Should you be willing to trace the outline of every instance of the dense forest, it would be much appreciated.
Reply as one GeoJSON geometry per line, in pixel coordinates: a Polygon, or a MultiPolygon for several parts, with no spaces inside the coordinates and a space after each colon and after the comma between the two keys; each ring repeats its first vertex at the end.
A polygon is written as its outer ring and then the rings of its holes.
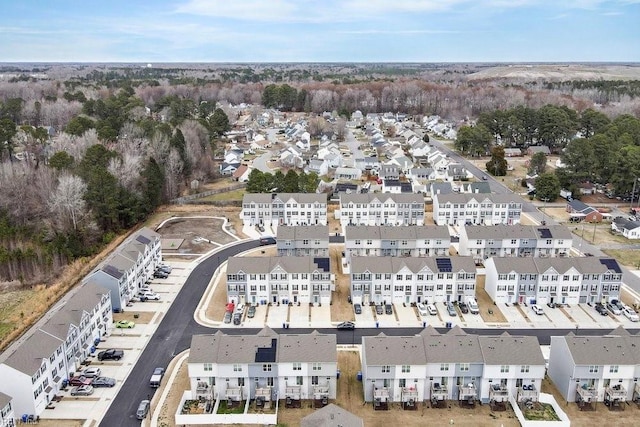
{"type": "MultiPolygon", "coordinates": [[[[160,205],[184,192],[193,180],[205,182],[216,178],[215,157],[238,114],[233,105],[246,104],[245,110],[256,119],[264,107],[315,114],[333,110],[347,120],[352,112],[404,112],[415,116],[438,115],[454,122],[477,118],[477,127],[461,130],[462,142],[467,132],[471,147],[485,142],[517,145],[531,139],[561,150],[573,177],[612,182],[621,189],[629,187],[629,177],[640,172],[638,116],[640,112],[637,81],[618,80],[580,81],[546,81],[542,79],[471,79],[472,74],[490,65],[388,64],[289,64],[156,66],[46,65],[0,67],[0,281],[46,282],[70,260],[92,254],[118,233],[142,221],[160,205]]],[[[309,189],[318,177],[282,177],[255,177],[259,187],[273,185],[273,178],[288,188],[309,189]]]]}

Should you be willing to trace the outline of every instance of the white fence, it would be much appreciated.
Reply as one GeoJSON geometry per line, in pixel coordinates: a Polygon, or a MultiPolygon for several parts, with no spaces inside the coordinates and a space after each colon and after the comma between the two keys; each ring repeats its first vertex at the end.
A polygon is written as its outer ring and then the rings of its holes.
{"type": "Polygon", "coordinates": [[[512,395],[509,396],[509,400],[518,420],[522,427],[570,427],[570,420],[564,411],[560,407],[551,394],[540,393],[538,399],[540,403],[550,404],[553,408],[560,421],[527,420],[526,420],[515,399],[512,395]]]}
{"type": "Polygon", "coordinates": [[[180,414],[185,401],[192,398],[191,390],[187,390],[183,394],[175,416],[175,425],[196,425],[217,424],[221,425],[236,424],[252,424],[273,425],[277,425],[277,415],[278,405],[276,401],[276,414],[248,414],[249,401],[245,401],[244,413],[240,414],[216,414],[221,400],[217,400],[213,409],[213,413],[209,414],[180,414]]]}

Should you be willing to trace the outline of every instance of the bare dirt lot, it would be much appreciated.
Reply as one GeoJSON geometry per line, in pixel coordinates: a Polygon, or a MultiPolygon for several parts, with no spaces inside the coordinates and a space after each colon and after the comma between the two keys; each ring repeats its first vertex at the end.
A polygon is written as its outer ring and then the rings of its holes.
{"type": "Polygon", "coordinates": [[[332,296],[331,319],[334,322],[351,321],[355,321],[355,316],[352,305],[348,301],[348,296],[350,293],[350,279],[349,275],[342,274],[341,263],[341,250],[342,246],[330,246],[331,269],[334,273],[336,278],[336,289],[332,296]]]}
{"type": "Polygon", "coordinates": [[[476,297],[481,316],[484,322],[489,323],[507,323],[507,320],[503,314],[487,293],[485,290],[485,283],[486,275],[476,275],[476,297]]]}
{"type": "MultiPolygon", "coordinates": [[[[168,205],[160,208],[157,211],[150,219],[145,222],[147,226],[154,229],[163,221],[174,216],[207,216],[226,217],[229,222],[229,227],[233,229],[238,237],[243,238],[247,237],[242,232],[242,223],[239,217],[241,208],[237,207],[218,207],[207,205],[168,205]]],[[[192,228],[190,231],[199,231],[192,228]]],[[[205,229],[202,233],[206,233],[205,229]]]]}

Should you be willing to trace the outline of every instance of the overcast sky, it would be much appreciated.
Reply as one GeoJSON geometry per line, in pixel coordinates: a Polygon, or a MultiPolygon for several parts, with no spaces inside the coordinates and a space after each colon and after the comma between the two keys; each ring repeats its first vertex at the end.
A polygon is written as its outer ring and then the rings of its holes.
{"type": "Polygon", "coordinates": [[[640,0],[249,0],[3,0],[0,10],[0,62],[54,61],[69,62],[419,62],[524,62],[609,61],[640,62],[640,0]]]}

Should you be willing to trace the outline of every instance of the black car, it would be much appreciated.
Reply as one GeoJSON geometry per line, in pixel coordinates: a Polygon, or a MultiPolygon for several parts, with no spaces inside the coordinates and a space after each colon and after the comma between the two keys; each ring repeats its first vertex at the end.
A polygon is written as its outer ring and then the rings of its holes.
{"type": "Polygon", "coordinates": [[[346,321],[337,325],[337,329],[351,330],[355,329],[355,323],[350,321],[346,321]]]}
{"type": "Polygon", "coordinates": [[[382,315],[384,311],[382,305],[376,305],[376,314],[378,315],[382,315]]]}
{"type": "Polygon", "coordinates": [[[357,303],[355,305],[354,303],[354,308],[355,314],[361,314],[362,312],[362,308],[361,304],[357,303]]]}
{"type": "Polygon", "coordinates": [[[261,246],[270,245],[276,244],[276,239],[273,237],[264,237],[260,239],[260,244],[261,246]]]}
{"type": "Polygon", "coordinates": [[[391,304],[386,304],[385,307],[385,314],[390,315],[394,314],[393,313],[393,309],[391,304]]]}
{"type": "Polygon", "coordinates": [[[242,314],[240,313],[235,313],[233,316],[233,324],[236,325],[240,325],[241,323],[242,314]]]}
{"type": "Polygon", "coordinates": [[[163,279],[168,278],[168,273],[165,272],[161,270],[156,270],[153,275],[156,278],[161,278],[163,279]]]}
{"type": "Polygon", "coordinates": [[[105,377],[98,377],[93,379],[92,386],[95,387],[111,387],[115,386],[116,382],[117,381],[113,378],[105,377]]]}
{"type": "Polygon", "coordinates": [[[600,314],[603,316],[608,316],[608,312],[606,307],[602,304],[600,303],[596,303],[595,306],[595,310],[600,314]]]}
{"type": "Polygon", "coordinates": [[[469,311],[467,304],[463,302],[459,302],[461,303],[458,303],[458,308],[459,306],[460,310],[463,314],[467,314],[469,311]]]}

